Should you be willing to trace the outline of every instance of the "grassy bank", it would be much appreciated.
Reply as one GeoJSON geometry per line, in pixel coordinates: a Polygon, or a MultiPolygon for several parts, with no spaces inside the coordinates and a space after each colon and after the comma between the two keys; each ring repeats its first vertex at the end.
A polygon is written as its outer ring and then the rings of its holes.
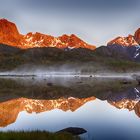
{"type": "Polygon", "coordinates": [[[81,138],[73,136],[71,134],[67,133],[52,133],[44,131],[38,131],[26,132],[22,131],[20,132],[0,132],[0,140],[78,140],[81,138]]]}

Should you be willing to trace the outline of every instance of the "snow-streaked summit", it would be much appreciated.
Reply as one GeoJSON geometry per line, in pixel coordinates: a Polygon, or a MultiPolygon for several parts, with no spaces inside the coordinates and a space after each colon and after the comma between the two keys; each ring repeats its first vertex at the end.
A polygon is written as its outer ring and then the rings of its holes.
{"type": "Polygon", "coordinates": [[[70,47],[79,48],[87,48],[93,50],[96,48],[94,45],[90,45],[85,42],[75,35],[74,34],[70,35],[63,35],[59,37],[55,37],[50,35],[39,33],[38,32],[34,33],[30,32],[25,35],[20,34],[15,24],[5,19],[0,19],[0,43],[12,46],[16,46],[16,47],[24,49],[38,47],[51,47],[62,48],[62,49],[66,48],[70,46],[70,47]]]}
{"type": "Polygon", "coordinates": [[[129,37],[118,37],[107,43],[109,44],[106,45],[117,45],[124,46],[128,47],[139,46],[138,42],[134,39],[134,36],[130,35],[127,36],[129,37]]]}

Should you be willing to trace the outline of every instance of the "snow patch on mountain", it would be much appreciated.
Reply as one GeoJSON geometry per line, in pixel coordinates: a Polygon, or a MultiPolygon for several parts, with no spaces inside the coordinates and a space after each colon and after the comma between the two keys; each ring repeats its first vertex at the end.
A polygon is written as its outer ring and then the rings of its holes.
{"type": "Polygon", "coordinates": [[[140,46],[136,46],[136,51],[134,55],[134,58],[137,58],[140,54],[140,46]]]}

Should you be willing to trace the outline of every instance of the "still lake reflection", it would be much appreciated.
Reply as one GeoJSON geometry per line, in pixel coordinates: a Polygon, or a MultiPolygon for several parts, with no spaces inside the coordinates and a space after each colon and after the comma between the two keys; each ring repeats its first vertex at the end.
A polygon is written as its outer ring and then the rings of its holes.
{"type": "Polygon", "coordinates": [[[112,79],[76,78],[68,79],[59,78],[51,79],[53,78],[47,79],[31,79],[24,78],[15,79],[4,79],[0,80],[0,99],[1,99],[0,106],[0,131],[15,130],[45,130],[54,132],[68,127],[81,127],[87,130],[88,132],[82,136],[86,139],[105,140],[105,139],[120,140],[140,140],[140,134],[139,132],[140,128],[140,87],[134,84],[126,85],[122,85],[122,79],[112,79]]]}

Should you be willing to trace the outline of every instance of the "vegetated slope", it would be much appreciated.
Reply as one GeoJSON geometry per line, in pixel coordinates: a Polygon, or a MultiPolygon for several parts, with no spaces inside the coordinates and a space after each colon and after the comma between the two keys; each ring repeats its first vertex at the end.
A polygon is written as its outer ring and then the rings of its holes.
{"type": "Polygon", "coordinates": [[[140,64],[131,59],[126,53],[126,57],[121,50],[120,53],[112,50],[112,49],[105,47],[101,47],[93,51],[89,49],[82,48],[70,49],[63,50],[61,49],[48,47],[40,48],[33,48],[22,50],[24,49],[19,49],[15,47],[8,46],[1,43],[0,48],[0,69],[3,70],[11,70],[19,66],[27,64],[31,65],[42,65],[47,66],[60,65],[60,66],[65,64],[69,65],[70,64],[74,64],[74,66],[82,66],[82,65],[88,68],[91,67],[97,70],[99,66],[104,72],[104,66],[106,69],[117,70],[126,70],[130,69],[131,70],[140,68],[140,64]]]}

